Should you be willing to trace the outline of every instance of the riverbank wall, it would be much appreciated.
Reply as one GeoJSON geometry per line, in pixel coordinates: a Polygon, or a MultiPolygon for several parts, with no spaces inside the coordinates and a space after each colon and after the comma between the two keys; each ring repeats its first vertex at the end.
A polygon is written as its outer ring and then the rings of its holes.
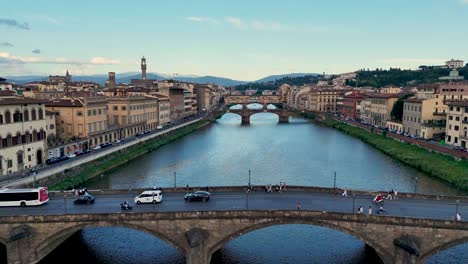
{"type": "Polygon", "coordinates": [[[403,142],[387,137],[386,133],[378,134],[370,132],[362,128],[357,127],[338,121],[327,115],[318,115],[309,113],[309,118],[320,124],[339,130],[349,135],[357,138],[395,159],[420,171],[430,176],[448,184],[464,192],[468,192],[468,161],[464,160],[455,160],[453,157],[430,151],[424,148],[405,142],[403,142]]]}
{"type": "Polygon", "coordinates": [[[112,153],[103,157],[82,165],[71,168],[49,177],[37,181],[26,186],[38,185],[43,186],[49,186],[49,190],[65,190],[75,188],[81,186],[87,181],[104,173],[117,168],[128,163],[137,158],[150,152],[154,151],[160,147],[172,142],[189,134],[209,124],[210,122],[206,120],[200,120],[164,134],[155,137],[112,153]]]}

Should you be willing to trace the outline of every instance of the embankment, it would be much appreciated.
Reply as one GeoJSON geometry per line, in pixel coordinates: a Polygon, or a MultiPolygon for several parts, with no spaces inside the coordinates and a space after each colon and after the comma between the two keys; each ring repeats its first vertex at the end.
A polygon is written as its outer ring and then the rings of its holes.
{"type": "Polygon", "coordinates": [[[468,161],[464,160],[458,161],[449,156],[429,151],[429,150],[407,143],[398,141],[379,134],[372,133],[360,128],[336,121],[336,120],[322,116],[320,118],[316,118],[315,121],[322,124],[339,130],[347,134],[357,138],[397,160],[431,176],[447,183],[465,192],[468,192],[468,161]]]}
{"type": "Polygon", "coordinates": [[[88,180],[99,175],[123,165],[140,156],[153,151],[160,147],[187,135],[209,124],[205,119],[154,138],[136,145],[130,147],[120,151],[115,152],[102,158],[86,164],[70,171],[64,171],[62,174],[55,177],[48,178],[46,182],[40,182],[41,185],[49,185],[49,190],[65,190],[80,186],[88,180]]]}

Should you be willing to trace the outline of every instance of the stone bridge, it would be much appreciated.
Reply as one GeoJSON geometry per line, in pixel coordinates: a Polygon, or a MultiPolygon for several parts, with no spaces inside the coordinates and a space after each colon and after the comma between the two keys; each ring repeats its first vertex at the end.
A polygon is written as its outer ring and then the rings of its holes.
{"type": "MultiPolygon", "coordinates": [[[[29,216],[9,216],[0,218],[0,242],[6,246],[8,263],[15,264],[37,263],[73,234],[81,229],[89,227],[124,227],[142,231],[160,238],[173,246],[186,256],[186,262],[190,264],[209,264],[212,254],[229,241],[249,232],[269,226],[288,224],[301,224],[321,226],[347,233],[361,240],[367,245],[375,250],[385,264],[422,263],[428,258],[442,250],[468,241],[468,223],[436,220],[379,216],[359,214],[330,213],[318,211],[296,211],[292,210],[264,211],[245,211],[172,212],[140,213],[82,214],[29,216]]],[[[310,243],[321,243],[311,237],[310,243]]]]}
{"type": "Polygon", "coordinates": [[[288,110],[282,109],[281,104],[279,109],[271,109],[267,108],[268,104],[264,104],[262,109],[251,109],[247,108],[247,105],[242,105],[242,109],[234,109],[228,108],[224,111],[226,112],[235,113],[241,116],[241,123],[242,125],[246,125],[250,124],[250,117],[255,114],[258,113],[262,113],[266,112],[273,113],[277,114],[279,117],[279,122],[282,123],[288,123],[289,121],[289,117],[291,114],[288,110]]]}

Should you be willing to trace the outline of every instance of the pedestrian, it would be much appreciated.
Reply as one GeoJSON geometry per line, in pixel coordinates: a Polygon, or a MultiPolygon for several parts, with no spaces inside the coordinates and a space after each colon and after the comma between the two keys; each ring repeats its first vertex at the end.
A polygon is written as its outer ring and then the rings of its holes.
{"type": "Polygon", "coordinates": [[[283,190],[286,191],[287,187],[286,182],[283,182],[283,190]]]}
{"type": "Polygon", "coordinates": [[[74,191],[74,197],[77,198],[78,196],[78,189],[73,189],[74,191]]]}
{"type": "Polygon", "coordinates": [[[362,206],[359,206],[357,212],[358,213],[360,214],[363,213],[363,209],[362,206]]]}
{"type": "Polygon", "coordinates": [[[189,191],[189,185],[187,183],[186,188],[187,194],[189,191]]]}
{"type": "Polygon", "coordinates": [[[347,191],[346,187],[343,191],[342,195],[343,197],[347,197],[348,195],[347,196],[347,191]]]}
{"type": "Polygon", "coordinates": [[[398,200],[398,191],[396,190],[394,190],[394,199],[397,200],[398,200]]]}
{"type": "Polygon", "coordinates": [[[383,214],[384,213],[384,209],[382,205],[381,205],[378,212],[379,214],[383,214]]]}
{"type": "Polygon", "coordinates": [[[462,221],[462,218],[459,212],[457,212],[456,215],[456,221],[462,221]]]}
{"type": "Polygon", "coordinates": [[[368,214],[371,215],[372,215],[372,208],[370,205],[368,209],[368,214]]]}
{"type": "Polygon", "coordinates": [[[388,200],[392,200],[392,191],[389,191],[387,196],[386,199],[388,200]]]}
{"type": "Polygon", "coordinates": [[[296,204],[296,208],[297,210],[301,210],[301,206],[300,202],[297,202],[296,204]]]}

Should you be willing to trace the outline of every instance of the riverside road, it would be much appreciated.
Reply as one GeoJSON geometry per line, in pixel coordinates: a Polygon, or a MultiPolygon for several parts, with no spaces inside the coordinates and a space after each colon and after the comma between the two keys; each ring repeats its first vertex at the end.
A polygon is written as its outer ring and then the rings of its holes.
{"type": "MultiPolygon", "coordinates": [[[[95,203],[90,205],[73,205],[74,197],[65,197],[61,195],[51,195],[49,203],[36,207],[0,207],[0,216],[31,215],[91,214],[108,213],[162,212],[187,211],[214,211],[237,210],[296,210],[296,203],[301,203],[301,210],[308,210],[346,213],[357,212],[358,207],[362,206],[366,215],[371,205],[375,215],[379,207],[371,202],[373,197],[361,195],[344,197],[322,192],[289,191],[280,193],[276,192],[272,193],[258,192],[247,193],[238,191],[231,192],[211,192],[211,199],[207,202],[186,202],[183,198],[185,193],[163,193],[163,201],[158,204],[148,204],[134,205],[133,200],[133,195],[124,194],[104,195],[95,195],[96,199],[95,203]],[[119,204],[126,200],[134,207],[132,211],[122,211],[119,204]]],[[[457,208],[463,217],[468,217],[468,205],[460,203],[457,207],[457,202],[453,199],[436,200],[434,196],[434,199],[417,199],[401,198],[397,200],[386,200],[384,206],[386,213],[382,215],[443,220],[452,220],[455,215],[457,208]]]]}

